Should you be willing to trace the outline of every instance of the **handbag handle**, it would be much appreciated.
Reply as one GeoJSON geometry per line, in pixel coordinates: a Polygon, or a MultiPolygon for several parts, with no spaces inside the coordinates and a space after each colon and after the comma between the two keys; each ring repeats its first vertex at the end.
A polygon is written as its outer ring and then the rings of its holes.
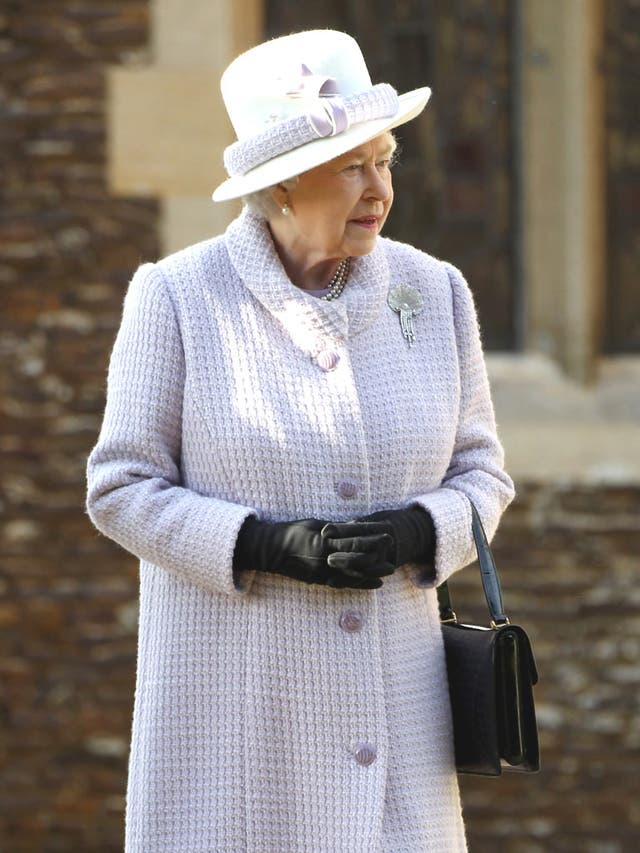
{"type": "MultiPolygon", "coordinates": [[[[472,516],[472,530],[481,574],[481,578],[486,600],[491,617],[491,627],[493,628],[510,623],[504,611],[503,606],[501,587],[494,559],[479,515],[474,505],[470,500],[472,516]]],[[[446,581],[437,588],[441,622],[457,622],[457,617],[452,608],[448,585],[446,581]]]]}

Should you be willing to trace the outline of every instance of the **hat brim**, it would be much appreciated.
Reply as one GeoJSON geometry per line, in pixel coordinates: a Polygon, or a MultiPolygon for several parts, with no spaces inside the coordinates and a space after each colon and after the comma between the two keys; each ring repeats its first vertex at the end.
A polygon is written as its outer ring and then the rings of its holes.
{"type": "Polygon", "coordinates": [[[310,170],[337,157],[391,129],[409,121],[417,116],[425,107],[431,95],[431,88],[423,87],[399,96],[400,108],[394,116],[368,121],[353,127],[337,136],[318,139],[272,159],[244,175],[231,177],[218,186],[212,195],[212,199],[217,202],[235,199],[277,184],[282,181],[310,170]]]}

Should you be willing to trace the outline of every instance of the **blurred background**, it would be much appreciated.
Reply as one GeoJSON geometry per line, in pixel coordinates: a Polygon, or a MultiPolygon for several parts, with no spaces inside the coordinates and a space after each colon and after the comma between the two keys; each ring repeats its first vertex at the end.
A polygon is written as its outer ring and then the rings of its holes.
{"type": "MultiPolygon", "coordinates": [[[[128,282],[138,264],[219,232],[238,210],[233,204],[214,206],[208,196],[222,178],[221,151],[234,138],[218,94],[219,73],[237,53],[269,36],[315,26],[341,28],[358,38],[375,82],[388,81],[402,91],[428,83],[435,93],[423,116],[398,130],[403,152],[395,173],[396,203],[386,233],[456,263],[466,275],[476,296],[506,458],[519,490],[494,542],[509,616],[530,631],[541,675],[537,695],[543,766],[540,775],[461,780],[471,851],[618,853],[640,849],[640,593],[639,588],[640,478],[640,1],[624,0],[257,0],[3,0],[0,4],[0,127],[2,163],[0,245],[0,849],[8,853],[121,850],[126,765],[134,686],[137,612],[137,566],[133,559],[94,531],[84,513],[84,466],[102,420],[107,363],[128,282]]],[[[477,574],[472,567],[451,583],[456,610],[467,621],[485,619],[477,574]]]]}

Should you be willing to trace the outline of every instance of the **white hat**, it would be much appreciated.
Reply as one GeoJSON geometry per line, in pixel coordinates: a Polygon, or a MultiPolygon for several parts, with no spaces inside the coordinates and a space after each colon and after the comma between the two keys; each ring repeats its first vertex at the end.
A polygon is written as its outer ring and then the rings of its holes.
{"type": "Polygon", "coordinates": [[[224,151],[225,165],[230,176],[212,193],[214,202],[233,199],[276,184],[328,161],[417,116],[424,108],[432,91],[426,87],[399,95],[388,83],[373,86],[358,43],[348,34],[330,30],[315,30],[292,34],[263,43],[240,55],[228,66],[221,79],[222,96],[238,139],[224,151]]]}

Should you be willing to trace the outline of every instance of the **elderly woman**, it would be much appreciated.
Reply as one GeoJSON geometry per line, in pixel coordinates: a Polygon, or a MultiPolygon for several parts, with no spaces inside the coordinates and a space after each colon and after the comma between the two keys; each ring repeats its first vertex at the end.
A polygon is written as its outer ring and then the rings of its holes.
{"type": "Polygon", "coordinates": [[[343,33],[316,30],[268,42],[238,57],[222,76],[223,96],[239,139],[224,153],[229,176],[213,199],[246,198],[244,210],[222,235],[140,268],[131,283],[112,357],[103,429],[88,464],[88,509],[95,526],[140,558],[141,590],[138,673],[127,805],[127,851],[199,853],[400,853],[466,850],[454,759],[445,663],[435,587],[473,558],[470,500],[492,534],[513,493],[498,440],[472,298],[458,270],[409,246],[379,237],[392,203],[393,128],[418,115],[430,97],[428,88],[398,96],[388,84],[373,86],[357,44],[343,33]]]}

